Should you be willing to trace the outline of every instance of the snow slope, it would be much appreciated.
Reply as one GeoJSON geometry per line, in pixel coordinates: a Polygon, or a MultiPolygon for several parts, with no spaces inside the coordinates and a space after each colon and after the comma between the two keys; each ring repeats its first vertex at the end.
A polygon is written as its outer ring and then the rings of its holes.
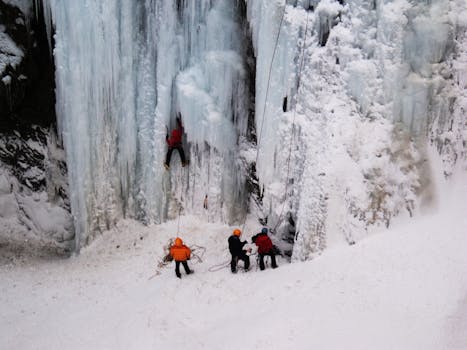
{"type": "MultiPolygon", "coordinates": [[[[228,262],[226,240],[232,227],[205,223],[192,217],[182,217],[180,221],[181,236],[189,244],[207,248],[205,255],[199,248],[194,252],[202,257],[203,263],[190,262],[196,274],[177,280],[172,265],[161,269],[157,276],[155,264],[164,254],[161,248],[177,229],[178,222],[174,221],[158,226],[143,227],[134,222],[124,222],[83,250],[79,256],[66,260],[40,261],[24,261],[0,267],[0,349],[337,349],[467,349],[467,223],[465,198],[467,193],[466,180],[460,180],[458,185],[442,190],[439,209],[415,221],[396,223],[389,232],[376,233],[354,245],[329,249],[312,261],[290,264],[280,258],[278,270],[257,271],[255,262],[250,272],[233,275],[226,268],[210,273],[211,266],[228,262]]],[[[257,228],[248,223],[245,230],[247,240],[257,228]]]]}

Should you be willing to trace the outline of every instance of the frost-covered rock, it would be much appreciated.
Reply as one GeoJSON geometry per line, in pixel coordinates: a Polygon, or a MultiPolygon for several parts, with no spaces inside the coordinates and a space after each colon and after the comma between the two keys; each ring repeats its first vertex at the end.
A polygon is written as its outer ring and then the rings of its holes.
{"type": "Polygon", "coordinates": [[[53,67],[47,45],[47,39],[41,16],[33,16],[33,2],[29,0],[1,0],[0,5],[0,179],[0,256],[5,257],[20,254],[46,255],[51,254],[68,254],[73,248],[74,230],[70,212],[66,167],[63,150],[56,139],[53,124],[55,119],[53,83],[53,67]],[[32,125],[37,123],[45,128],[32,125]]]}
{"type": "Polygon", "coordinates": [[[43,16],[36,16],[32,13],[33,5],[32,0],[1,0],[0,5],[0,112],[2,116],[0,123],[0,130],[9,131],[17,129],[19,125],[41,125],[46,127],[55,122],[53,63],[48,49],[43,16]]]}
{"type": "Polygon", "coordinates": [[[374,225],[389,225],[392,217],[404,213],[412,215],[420,203],[421,194],[431,191],[429,167],[426,162],[428,145],[434,140],[447,165],[452,168],[458,159],[465,158],[465,117],[463,84],[465,43],[465,20],[460,19],[466,10],[466,3],[461,1],[446,1],[423,2],[399,0],[391,1],[273,1],[253,0],[248,2],[257,62],[256,127],[264,132],[259,137],[258,176],[260,188],[265,188],[263,195],[263,214],[279,236],[288,236],[290,231],[287,218],[293,217],[295,236],[293,259],[301,260],[311,258],[327,246],[344,242],[353,244],[374,225]]]}
{"type": "Polygon", "coordinates": [[[74,232],[67,194],[67,188],[66,169],[63,150],[58,146],[54,133],[40,128],[36,127],[31,129],[9,134],[1,134],[0,142],[0,250],[3,256],[22,254],[46,255],[51,253],[58,254],[68,254],[73,249],[74,239],[74,232]]]}
{"type": "Polygon", "coordinates": [[[28,47],[26,21],[25,15],[16,7],[0,1],[0,110],[4,119],[8,112],[12,111],[25,94],[25,84],[24,79],[18,79],[25,65],[24,60],[27,48],[28,47]]]}

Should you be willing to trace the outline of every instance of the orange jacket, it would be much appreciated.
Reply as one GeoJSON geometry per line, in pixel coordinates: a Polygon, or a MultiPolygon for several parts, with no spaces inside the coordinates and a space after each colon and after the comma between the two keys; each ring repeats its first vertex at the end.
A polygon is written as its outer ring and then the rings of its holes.
{"type": "Polygon", "coordinates": [[[184,245],[182,239],[176,237],[175,242],[170,249],[170,254],[175,261],[185,261],[189,259],[190,259],[191,251],[188,247],[184,245]]]}

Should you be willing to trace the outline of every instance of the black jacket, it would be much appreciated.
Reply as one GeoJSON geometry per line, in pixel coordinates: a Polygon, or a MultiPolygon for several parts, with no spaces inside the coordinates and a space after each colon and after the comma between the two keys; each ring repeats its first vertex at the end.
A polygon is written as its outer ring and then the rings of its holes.
{"type": "Polygon", "coordinates": [[[240,241],[240,239],[238,236],[232,235],[228,238],[229,248],[230,253],[234,256],[238,256],[244,254],[243,247],[247,242],[248,241],[240,241]]]}

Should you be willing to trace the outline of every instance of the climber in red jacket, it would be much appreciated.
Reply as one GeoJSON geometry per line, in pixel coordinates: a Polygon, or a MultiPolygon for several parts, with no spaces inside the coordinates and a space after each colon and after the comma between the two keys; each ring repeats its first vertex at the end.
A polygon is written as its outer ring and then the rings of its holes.
{"type": "Polygon", "coordinates": [[[166,156],[166,160],[164,165],[166,169],[170,169],[170,162],[173,150],[177,149],[181,158],[182,166],[186,166],[186,160],[184,151],[182,143],[183,127],[180,113],[176,119],[177,125],[177,129],[172,130],[170,138],[168,134],[166,136],[166,141],[168,145],[168,148],[166,156]]]}
{"type": "Polygon", "coordinates": [[[276,250],[271,240],[268,236],[268,228],[263,228],[261,232],[257,234],[252,237],[252,242],[256,244],[258,248],[258,254],[259,258],[260,270],[265,270],[264,257],[265,255],[269,255],[271,258],[271,264],[272,268],[277,268],[276,257],[275,258],[276,250]]]}

